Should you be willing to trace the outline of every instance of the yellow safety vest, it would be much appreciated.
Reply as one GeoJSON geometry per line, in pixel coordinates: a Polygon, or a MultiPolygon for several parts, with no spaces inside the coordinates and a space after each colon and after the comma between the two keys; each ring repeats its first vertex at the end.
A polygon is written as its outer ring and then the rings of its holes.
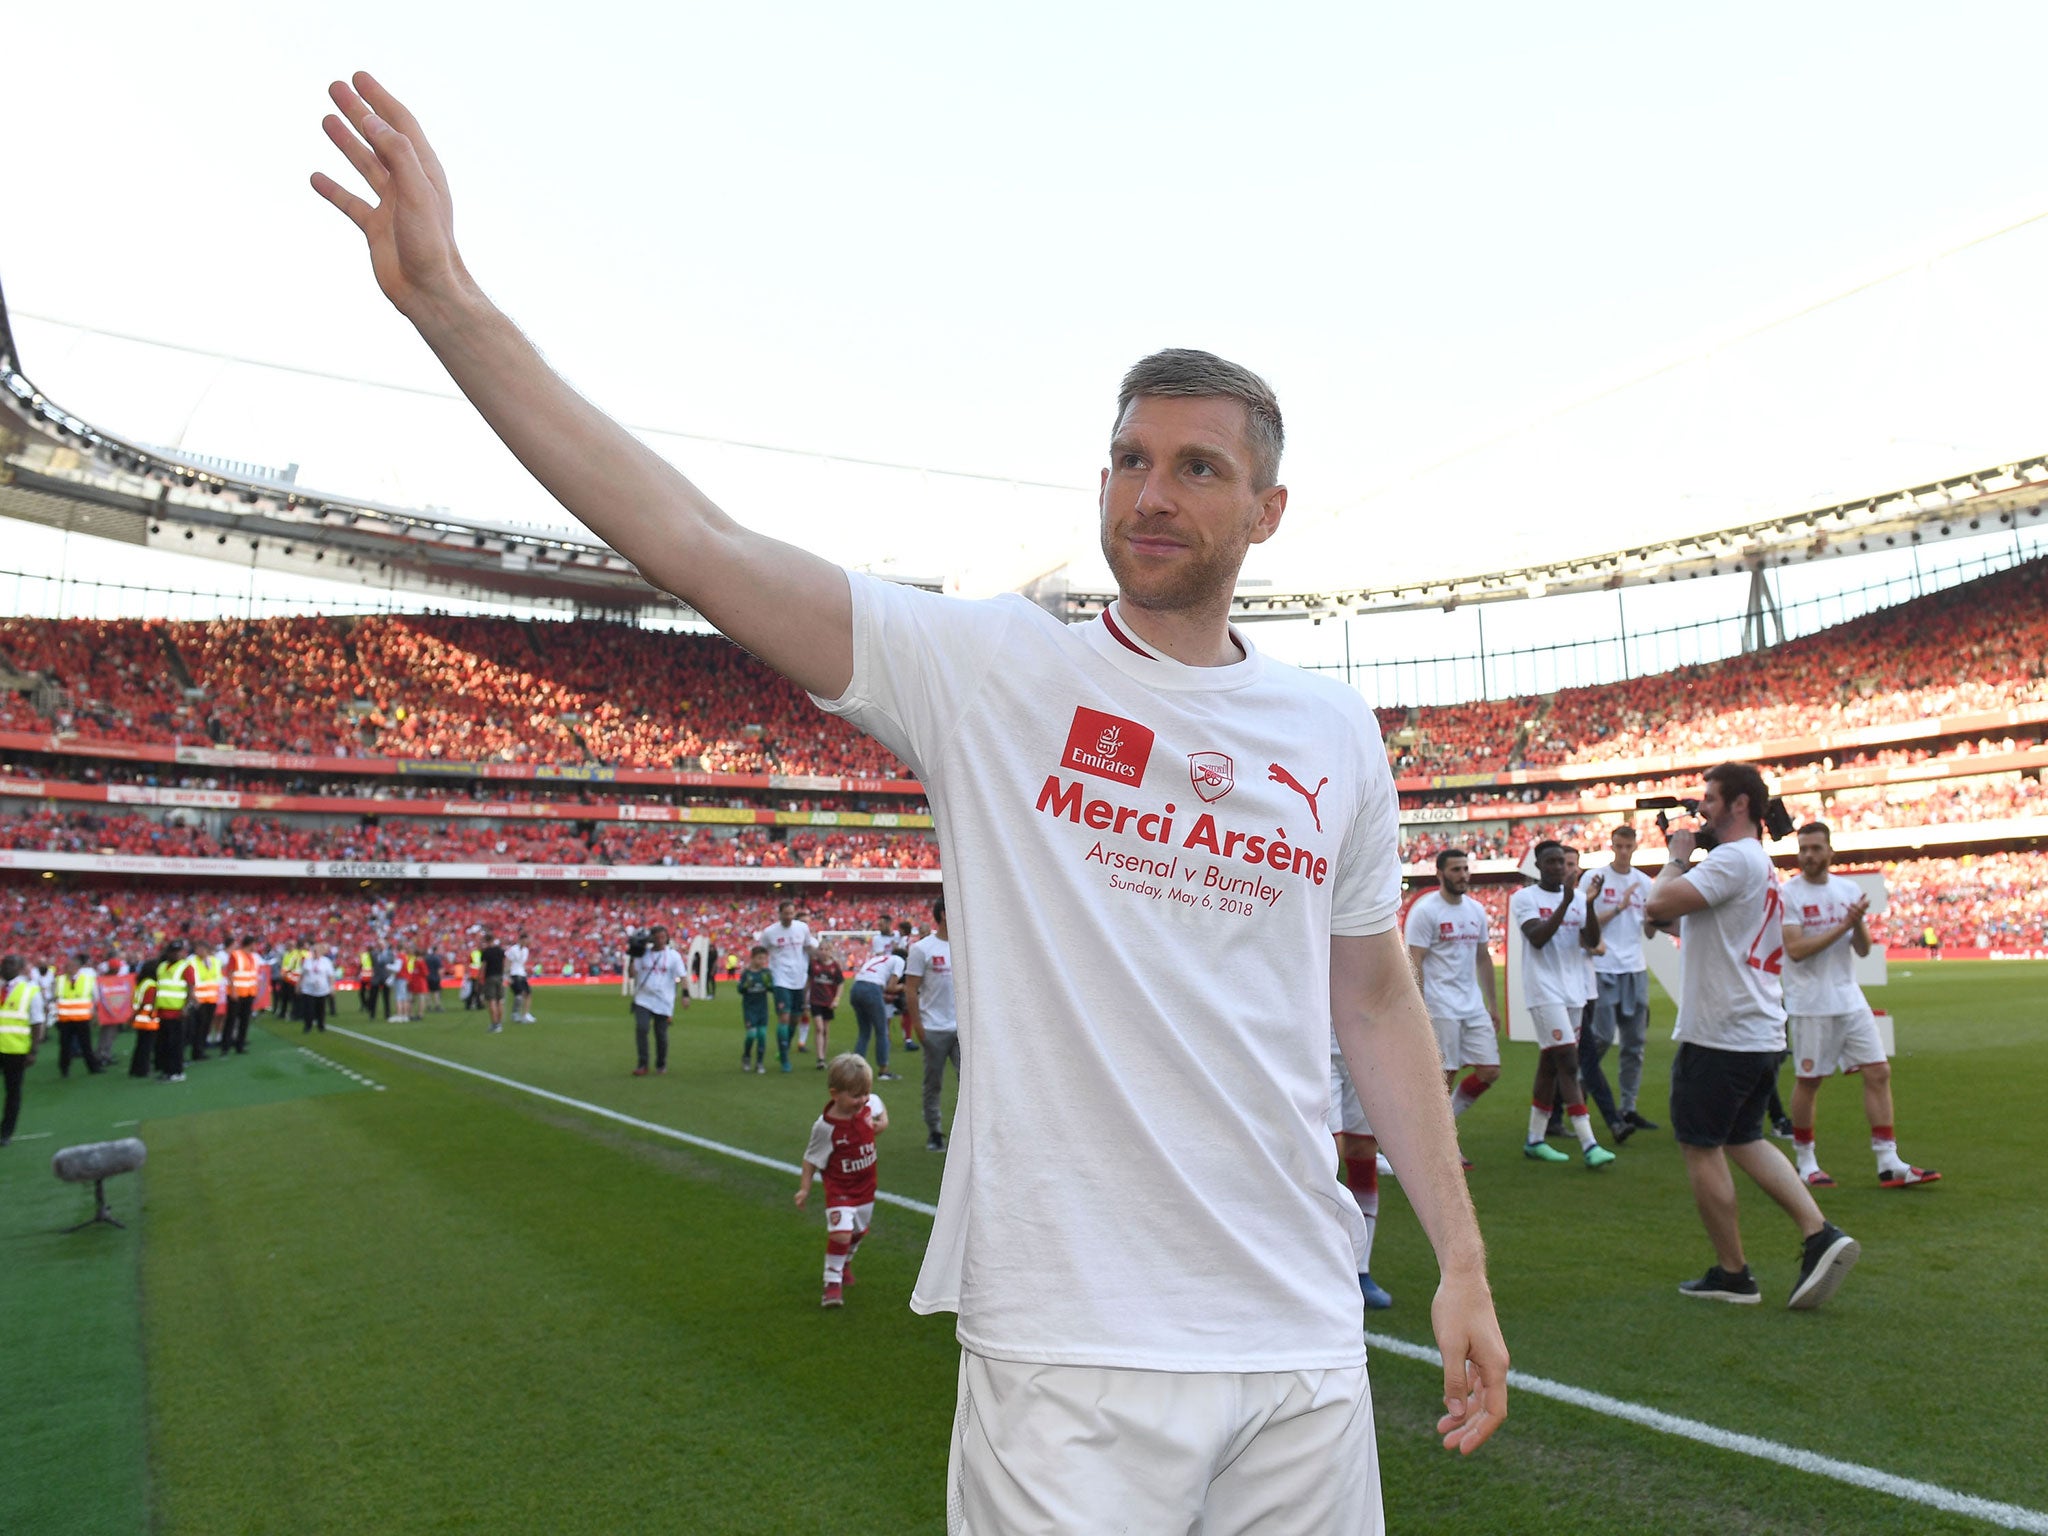
{"type": "Polygon", "coordinates": [[[57,1018],[60,1023],[83,1022],[92,1019],[94,1011],[95,982],[81,974],[68,977],[60,977],[58,983],[57,1018]]]}
{"type": "Polygon", "coordinates": [[[188,982],[185,973],[186,961],[180,961],[166,969],[160,969],[156,979],[155,1000],[159,1016],[181,1013],[186,1006],[188,991],[188,982]]]}
{"type": "Polygon", "coordinates": [[[33,1047],[33,1026],[31,1022],[31,1006],[40,995],[40,988],[33,982],[22,976],[11,985],[4,1002],[0,1002],[0,1054],[27,1055],[33,1047]]]}
{"type": "Polygon", "coordinates": [[[135,1001],[132,1026],[137,1031],[155,1031],[158,1027],[155,998],[158,978],[154,975],[139,978],[135,991],[135,1001]]]}
{"type": "Polygon", "coordinates": [[[306,951],[291,949],[284,952],[281,958],[281,965],[285,981],[296,988],[302,972],[306,951]]]}
{"type": "Polygon", "coordinates": [[[362,951],[359,958],[360,976],[366,979],[372,977],[374,973],[374,962],[371,953],[367,951],[362,951]]]}

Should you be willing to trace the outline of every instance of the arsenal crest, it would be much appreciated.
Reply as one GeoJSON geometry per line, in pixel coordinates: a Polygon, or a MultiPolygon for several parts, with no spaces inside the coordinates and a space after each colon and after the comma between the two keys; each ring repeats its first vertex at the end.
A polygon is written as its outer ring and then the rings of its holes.
{"type": "Polygon", "coordinates": [[[1234,786],[1234,763],[1229,756],[1220,752],[1207,751],[1189,754],[1191,780],[1196,793],[1204,802],[1214,802],[1227,795],[1234,786]]]}

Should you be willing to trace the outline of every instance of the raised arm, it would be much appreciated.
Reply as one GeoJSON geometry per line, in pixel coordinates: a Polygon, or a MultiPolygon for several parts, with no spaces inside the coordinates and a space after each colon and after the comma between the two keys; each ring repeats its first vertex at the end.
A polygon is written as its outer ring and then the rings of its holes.
{"type": "Polygon", "coordinates": [[[456,247],[447,175],[412,113],[366,72],[329,88],[341,115],[324,118],[323,129],[368,185],[374,204],[316,172],[312,186],[363,231],[380,290],[419,331],[467,398],[520,461],[571,514],[636,566],[647,581],[681,598],[746,649],[811,693],[836,698],[852,678],[851,596],[841,569],[800,548],[746,529],[727,516],[675,468],[572,389],[471,278],[456,247]]]}
{"type": "Polygon", "coordinates": [[[1405,1193],[1434,1248],[1442,1278],[1432,1306],[1432,1324],[1443,1359],[1446,1413],[1437,1423],[1446,1447],[1469,1453],[1483,1444],[1506,1414],[1507,1356],[1486,1279],[1484,1250],[1461,1166],[1434,1035],[1396,931],[1368,937],[1336,937],[1331,940],[1332,1023],[1367,1117],[1396,1167],[1405,1193]]]}

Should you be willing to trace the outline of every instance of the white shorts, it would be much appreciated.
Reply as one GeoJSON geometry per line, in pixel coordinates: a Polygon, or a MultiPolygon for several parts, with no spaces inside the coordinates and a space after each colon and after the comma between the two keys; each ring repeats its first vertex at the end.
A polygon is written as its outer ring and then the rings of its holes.
{"type": "Polygon", "coordinates": [[[1200,1373],[1031,1364],[985,1358],[963,1350],[948,1465],[947,1536],[1083,1536],[1111,1532],[1184,1532],[1215,1536],[1378,1536],[1385,1530],[1367,1368],[1267,1373],[1200,1373]]]}
{"type": "Polygon", "coordinates": [[[871,1201],[858,1206],[828,1205],[826,1211],[827,1233],[843,1233],[861,1234],[868,1231],[875,1203],[871,1201]]]}
{"type": "Polygon", "coordinates": [[[1797,1076],[1814,1079],[1885,1062],[1885,1054],[1872,1012],[1867,1005],[1856,1012],[1824,1015],[1791,1015],[1787,1020],[1797,1076]]]}
{"type": "Polygon", "coordinates": [[[1440,1049],[1443,1068],[1446,1072],[1453,1072],[1464,1066],[1499,1065],[1498,1039],[1491,1018],[1483,1013],[1467,1017],[1442,1017],[1432,1014],[1431,1019],[1440,1049]]]}
{"type": "Polygon", "coordinates": [[[1330,1095],[1325,1124],[1331,1133],[1364,1136],[1374,1135],[1360,1103],[1347,1065],[1341,1054],[1333,1053],[1330,1059],[1330,1095]]]}
{"type": "Polygon", "coordinates": [[[1529,1004],[1528,1010],[1540,1046],[1545,1049],[1575,1044],[1577,1036],[1575,1010],[1559,1004],[1529,1004]]]}

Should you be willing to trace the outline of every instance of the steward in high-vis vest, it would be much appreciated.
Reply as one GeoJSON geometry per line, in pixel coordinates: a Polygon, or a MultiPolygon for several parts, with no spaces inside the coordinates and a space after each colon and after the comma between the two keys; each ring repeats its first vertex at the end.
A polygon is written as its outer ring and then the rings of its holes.
{"type": "Polygon", "coordinates": [[[376,1001],[375,976],[376,968],[374,956],[370,950],[366,949],[360,952],[359,966],[358,996],[362,1012],[373,1013],[376,1001]]]}
{"type": "Polygon", "coordinates": [[[152,958],[139,967],[133,993],[132,1027],[135,1033],[135,1042],[129,1072],[132,1078],[147,1078],[150,1074],[157,1049],[158,1020],[155,993],[160,961],[152,958]]]}
{"type": "Polygon", "coordinates": [[[482,957],[480,948],[472,948],[467,975],[467,984],[463,992],[464,1010],[480,1009],[484,1006],[478,981],[482,973],[482,957]]]}
{"type": "Polygon", "coordinates": [[[217,990],[216,968],[210,951],[196,944],[190,956],[183,964],[188,984],[186,1003],[186,1042],[188,1058],[193,1061],[207,1060],[206,1048],[217,1010],[216,1002],[217,990]]]}
{"type": "Polygon", "coordinates": [[[157,1021],[156,1064],[158,1079],[168,1081],[183,1081],[184,1047],[188,1028],[186,1017],[190,988],[191,964],[184,939],[167,940],[159,957],[155,993],[157,1021]]]}
{"type": "Polygon", "coordinates": [[[222,1033],[221,1048],[224,1054],[231,1049],[238,1054],[246,1054],[248,1032],[259,987],[261,963],[257,953],[258,940],[255,934],[245,935],[240,947],[229,951],[227,973],[228,1002],[222,1033]]]}
{"type": "Polygon", "coordinates": [[[4,997],[0,997],[0,1081],[4,1081],[4,1108],[0,1108],[0,1147],[10,1143],[20,1114],[23,1082],[36,1048],[44,1037],[46,1020],[42,992],[32,976],[23,975],[20,958],[10,955],[0,960],[0,989],[4,989],[4,997]]]}
{"type": "Polygon", "coordinates": [[[284,1018],[293,1016],[298,985],[307,953],[304,947],[294,944],[285,948],[279,958],[280,976],[274,978],[273,995],[273,1018],[284,1018]]]}
{"type": "Polygon", "coordinates": [[[96,1075],[103,1067],[93,1040],[98,990],[96,973],[90,968],[88,955],[82,951],[75,954],[75,971],[59,978],[57,984],[56,1014],[60,1041],[59,1076],[68,1077],[72,1058],[75,1054],[83,1061],[90,1074],[96,1075]]]}

